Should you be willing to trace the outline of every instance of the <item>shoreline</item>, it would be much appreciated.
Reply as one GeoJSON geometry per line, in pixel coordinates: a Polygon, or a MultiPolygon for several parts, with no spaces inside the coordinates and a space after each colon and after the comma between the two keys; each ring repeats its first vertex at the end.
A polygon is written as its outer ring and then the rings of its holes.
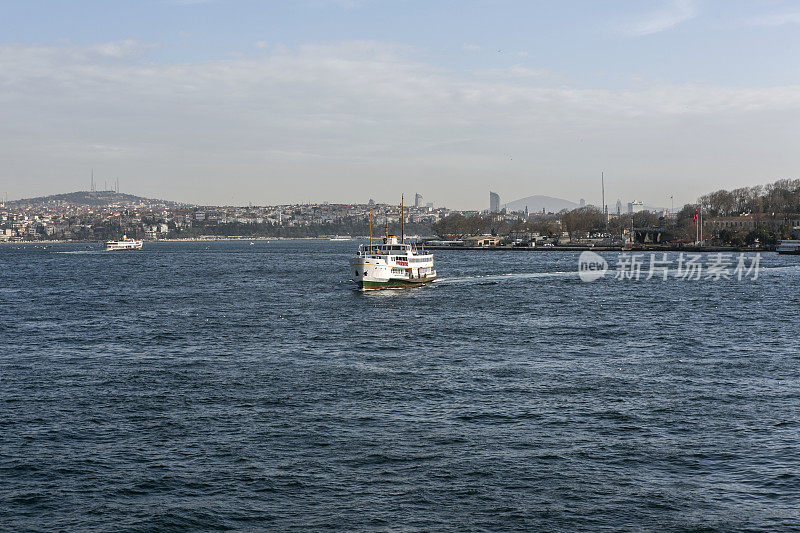
{"type": "MultiPolygon", "coordinates": [[[[752,252],[776,252],[775,247],[766,247],[700,246],[691,245],[685,246],[638,246],[630,249],[617,246],[601,246],[573,245],[524,247],[500,246],[480,247],[458,246],[426,246],[424,248],[433,251],[480,251],[543,252],[568,251],[581,252],[585,251],[604,252],[752,252]]],[[[285,241],[318,241],[347,242],[365,240],[360,237],[354,237],[348,240],[338,240],[334,241],[328,237],[299,237],[295,238],[279,237],[254,237],[250,238],[228,237],[215,237],[213,238],[189,238],[161,239],[143,242],[151,244],[158,243],[226,242],[285,241]]],[[[26,245],[81,244],[85,245],[94,244],[102,245],[105,241],[91,240],[42,240],[38,241],[0,241],[0,245],[26,245]]]]}
{"type": "MultiPolygon", "coordinates": [[[[245,241],[311,240],[331,241],[330,237],[245,237],[241,238],[237,237],[216,237],[212,238],[183,238],[146,240],[142,241],[146,243],[171,242],[209,242],[222,241],[226,242],[245,241]]],[[[9,244],[23,244],[27,245],[34,244],[102,244],[106,241],[98,240],[37,240],[35,241],[28,240],[24,241],[0,241],[0,245],[9,244]]],[[[349,239],[353,241],[360,240],[360,236],[349,239]]]]}
{"type": "Polygon", "coordinates": [[[527,247],[495,246],[489,247],[445,246],[425,246],[426,249],[439,251],[448,250],[466,251],[470,250],[491,251],[536,252],[571,251],[618,252],[742,252],[775,252],[775,247],[762,248],[723,246],[640,246],[632,248],[625,248],[617,246],[587,246],[569,245],[571,246],[527,247]]]}

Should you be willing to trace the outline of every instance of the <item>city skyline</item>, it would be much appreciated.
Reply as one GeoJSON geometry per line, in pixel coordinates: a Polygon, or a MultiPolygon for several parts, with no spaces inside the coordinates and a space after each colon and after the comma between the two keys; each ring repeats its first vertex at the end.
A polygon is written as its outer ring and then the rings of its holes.
{"type": "Polygon", "coordinates": [[[800,42],[800,11],[787,2],[660,1],[645,5],[636,2],[533,4],[522,2],[391,2],[347,0],[283,3],[163,0],[129,4],[93,1],[67,3],[35,1],[0,6],[0,97],[6,104],[0,131],[0,189],[14,199],[85,189],[92,167],[98,180],[119,178],[123,191],[196,204],[236,205],[351,201],[372,197],[389,203],[403,192],[421,191],[426,200],[458,209],[486,209],[485,190],[494,190],[507,200],[538,194],[601,205],[600,172],[606,172],[606,199],[640,200],[650,205],[687,204],[706,192],[795,177],[800,159],[792,145],[800,127],[800,76],[792,52],[800,42]]]}
{"type": "MultiPolygon", "coordinates": [[[[389,200],[362,199],[334,202],[326,200],[309,200],[297,202],[271,203],[256,204],[250,201],[245,204],[231,204],[209,203],[205,204],[186,202],[179,199],[158,197],[152,195],[132,193],[128,191],[120,190],[119,179],[103,180],[102,188],[92,177],[88,188],[65,192],[57,192],[34,197],[14,198],[9,198],[6,193],[0,193],[0,206],[10,203],[26,202],[43,198],[52,200],[60,197],[86,193],[114,193],[133,196],[147,201],[161,201],[189,206],[208,207],[229,207],[303,205],[400,205],[397,201],[389,200]]],[[[497,192],[489,191],[489,205],[473,209],[453,209],[457,211],[471,211],[489,213],[499,213],[502,209],[511,212],[524,212],[525,208],[516,208],[511,205],[535,198],[547,202],[548,200],[573,204],[568,207],[593,207],[600,209],[599,205],[585,202],[584,198],[580,198],[577,202],[563,198],[537,195],[511,200],[504,199],[497,192]]],[[[415,191],[414,207],[446,208],[450,209],[446,202],[424,202],[424,195],[415,191]]],[[[668,208],[660,206],[647,206],[647,209],[654,211],[666,210],[668,208]]],[[[546,213],[558,213],[565,207],[546,209],[546,213]]],[[[642,201],[632,200],[636,202],[642,204],[642,201]]]]}

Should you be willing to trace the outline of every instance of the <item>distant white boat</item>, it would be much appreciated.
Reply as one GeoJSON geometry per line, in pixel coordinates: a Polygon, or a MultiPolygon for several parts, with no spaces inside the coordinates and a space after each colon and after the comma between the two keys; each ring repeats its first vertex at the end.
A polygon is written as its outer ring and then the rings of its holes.
{"type": "Polygon", "coordinates": [[[109,241],[105,243],[105,251],[116,251],[137,250],[141,250],[143,245],[143,240],[130,239],[124,234],[122,239],[117,241],[109,241]]]}
{"type": "Polygon", "coordinates": [[[779,254],[792,255],[800,255],[800,240],[781,240],[777,246],[776,250],[779,254]]]}
{"type": "Polygon", "coordinates": [[[337,236],[339,235],[329,238],[330,241],[349,241],[353,239],[349,236],[337,236]]]}

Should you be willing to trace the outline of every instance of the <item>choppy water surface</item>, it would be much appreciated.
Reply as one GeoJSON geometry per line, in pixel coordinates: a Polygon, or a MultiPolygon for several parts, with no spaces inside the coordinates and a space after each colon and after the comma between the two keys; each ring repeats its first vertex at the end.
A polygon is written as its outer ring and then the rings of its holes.
{"type": "Polygon", "coordinates": [[[798,343],[800,259],[766,254],[756,281],[579,281],[576,252],[437,252],[440,282],[425,288],[362,294],[349,289],[347,260],[357,243],[289,241],[264,243],[147,243],[140,253],[100,253],[98,245],[0,246],[0,529],[10,530],[231,529],[579,530],[594,529],[785,530],[800,527],[800,351],[798,343]]]}

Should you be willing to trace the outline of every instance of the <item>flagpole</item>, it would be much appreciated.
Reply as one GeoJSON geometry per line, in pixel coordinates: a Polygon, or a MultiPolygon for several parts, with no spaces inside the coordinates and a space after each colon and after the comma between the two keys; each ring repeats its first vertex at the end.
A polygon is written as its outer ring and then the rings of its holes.
{"type": "Polygon", "coordinates": [[[404,194],[401,194],[401,244],[404,244],[404,194]]]}

